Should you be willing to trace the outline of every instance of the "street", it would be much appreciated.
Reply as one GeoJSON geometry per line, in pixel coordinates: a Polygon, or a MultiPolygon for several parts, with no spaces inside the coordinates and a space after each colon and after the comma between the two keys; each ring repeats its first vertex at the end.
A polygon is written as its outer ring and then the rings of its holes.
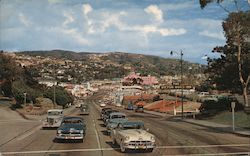
{"type": "MultiPolygon", "coordinates": [[[[90,114],[83,116],[87,126],[86,136],[83,143],[72,141],[59,143],[55,142],[56,129],[41,129],[41,121],[29,120],[12,120],[7,123],[5,119],[0,122],[1,130],[1,136],[10,135],[16,129],[20,129],[25,127],[30,129],[11,139],[1,140],[1,151],[2,155],[21,155],[38,156],[42,155],[51,156],[82,155],[95,156],[144,155],[153,155],[157,156],[162,155],[218,155],[226,155],[249,154],[250,150],[250,141],[248,137],[243,137],[228,133],[226,133],[195,125],[176,119],[166,118],[144,113],[136,113],[133,111],[124,110],[123,108],[114,108],[126,113],[129,119],[133,121],[144,121],[146,128],[149,128],[149,132],[153,133],[157,138],[156,142],[157,146],[152,153],[147,153],[139,151],[130,151],[124,154],[120,152],[119,146],[113,146],[110,138],[106,133],[106,127],[104,127],[103,122],[99,119],[101,108],[94,102],[97,100],[89,100],[90,110],[90,114]]],[[[73,108],[66,116],[75,116],[79,115],[79,109],[73,108]]]]}

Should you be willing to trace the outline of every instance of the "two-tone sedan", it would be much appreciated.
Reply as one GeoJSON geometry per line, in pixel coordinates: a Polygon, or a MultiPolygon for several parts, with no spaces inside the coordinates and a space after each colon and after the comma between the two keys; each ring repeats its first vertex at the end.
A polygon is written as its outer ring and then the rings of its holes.
{"type": "Polygon", "coordinates": [[[128,118],[113,118],[115,119],[110,119],[107,124],[107,127],[106,125],[108,136],[111,132],[111,131],[117,127],[119,123],[127,122],[128,120],[128,118]]]}
{"type": "Polygon", "coordinates": [[[86,125],[83,119],[84,118],[78,117],[64,117],[60,126],[57,130],[56,138],[58,141],[61,140],[80,140],[82,143],[85,136],[86,129],[86,125]]]}
{"type": "Polygon", "coordinates": [[[136,149],[145,150],[149,152],[152,152],[156,145],[155,142],[155,136],[144,129],[144,123],[142,122],[138,122],[129,121],[122,123],[118,124],[118,127],[111,132],[111,136],[113,144],[118,144],[120,147],[121,152],[126,152],[127,149],[136,149]]]}

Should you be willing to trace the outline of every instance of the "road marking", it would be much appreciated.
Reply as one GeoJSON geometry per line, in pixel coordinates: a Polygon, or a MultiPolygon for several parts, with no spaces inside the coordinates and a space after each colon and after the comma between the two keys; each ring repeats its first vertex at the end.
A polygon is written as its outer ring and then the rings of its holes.
{"type": "Polygon", "coordinates": [[[39,151],[28,151],[12,152],[2,152],[3,155],[7,155],[20,154],[30,154],[45,153],[56,153],[71,152],[83,152],[98,151],[103,151],[101,150],[110,151],[115,149],[113,148],[98,148],[94,149],[79,149],[63,150],[45,150],[41,151],[43,150],[39,151]]]}
{"type": "MultiPolygon", "coordinates": [[[[233,153],[216,153],[202,154],[192,154],[178,155],[173,155],[176,156],[215,156],[216,154],[216,156],[220,155],[224,156],[229,155],[242,155],[249,156],[250,154],[250,152],[235,152],[233,153]]],[[[162,155],[165,156],[171,156],[169,155],[162,155]]]]}
{"type": "Polygon", "coordinates": [[[101,148],[100,139],[97,131],[96,128],[95,120],[93,120],[94,124],[93,124],[95,128],[96,129],[94,129],[97,141],[98,145],[98,149],[100,149],[101,148]]]}
{"type": "Polygon", "coordinates": [[[16,139],[19,141],[22,140],[27,137],[31,135],[42,128],[42,125],[40,125],[36,127],[30,131],[29,131],[26,133],[22,134],[22,135],[17,137],[16,139]]]}
{"type": "MultiPolygon", "coordinates": [[[[33,151],[27,151],[11,152],[2,152],[2,155],[6,155],[23,154],[31,154],[48,153],[60,153],[77,152],[86,152],[103,151],[111,151],[121,149],[119,148],[98,148],[94,149],[79,149],[63,150],[49,150],[33,151]]],[[[244,154],[248,154],[249,156],[250,152],[236,152],[232,153],[232,152],[230,153],[217,153],[201,154],[193,154],[177,155],[174,156],[181,156],[194,155],[194,156],[202,155],[206,156],[204,155],[227,155],[244,154]]],[[[167,156],[169,155],[164,155],[167,156]]]]}
{"type": "Polygon", "coordinates": [[[246,146],[244,147],[250,146],[250,144],[220,144],[218,145],[201,145],[185,146],[157,146],[156,148],[161,149],[165,149],[172,148],[170,149],[177,148],[206,148],[221,147],[242,147],[246,146]]]}

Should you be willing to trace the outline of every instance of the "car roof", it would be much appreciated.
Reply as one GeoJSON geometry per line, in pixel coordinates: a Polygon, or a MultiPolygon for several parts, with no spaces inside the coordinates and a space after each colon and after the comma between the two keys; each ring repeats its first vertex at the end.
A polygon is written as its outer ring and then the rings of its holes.
{"type": "Polygon", "coordinates": [[[60,112],[64,111],[61,109],[50,109],[46,112],[54,112],[55,111],[60,112]]]}
{"type": "Polygon", "coordinates": [[[127,115],[121,112],[113,112],[109,114],[111,115],[109,116],[114,115],[122,115],[126,116],[127,115]]]}
{"type": "Polygon", "coordinates": [[[129,126],[140,125],[144,125],[144,122],[140,121],[128,121],[121,123],[123,126],[129,126]]]}
{"type": "Polygon", "coordinates": [[[80,120],[84,121],[85,120],[81,117],[73,116],[67,116],[62,119],[64,120],[80,120]]]}

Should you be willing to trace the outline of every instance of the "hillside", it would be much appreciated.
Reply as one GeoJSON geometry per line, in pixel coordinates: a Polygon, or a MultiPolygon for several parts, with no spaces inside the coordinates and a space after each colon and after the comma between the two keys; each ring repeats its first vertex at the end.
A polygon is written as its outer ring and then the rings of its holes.
{"type": "MultiPolygon", "coordinates": [[[[68,61],[66,60],[71,60],[78,65],[74,65],[73,71],[69,71],[66,73],[71,73],[72,77],[76,77],[80,76],[84,77],[83,80],[114,78],[114,77],[118,78],[122,77],[132,71],[138,72],[144,75],[152,75],[156,76],[180,74],[180,60],[174,59],[164,58],[156,56],[148,55],[137,54],[118,52],[99,53],[81,52],[79,53],[70,51],[56,50],[51,51],[26,51],[15,53],[19,55],[38,56],[54,58],[61,60],[68,61]],[[81,71],[82,74],[73,74],[77,71],[81,71]]],[[[196,74],[203,73],[205,66],[198,64],[188,62],[184,60],[183,65],[183,70],[184,74],[191,74],[189,73],[196,74]]]]}

